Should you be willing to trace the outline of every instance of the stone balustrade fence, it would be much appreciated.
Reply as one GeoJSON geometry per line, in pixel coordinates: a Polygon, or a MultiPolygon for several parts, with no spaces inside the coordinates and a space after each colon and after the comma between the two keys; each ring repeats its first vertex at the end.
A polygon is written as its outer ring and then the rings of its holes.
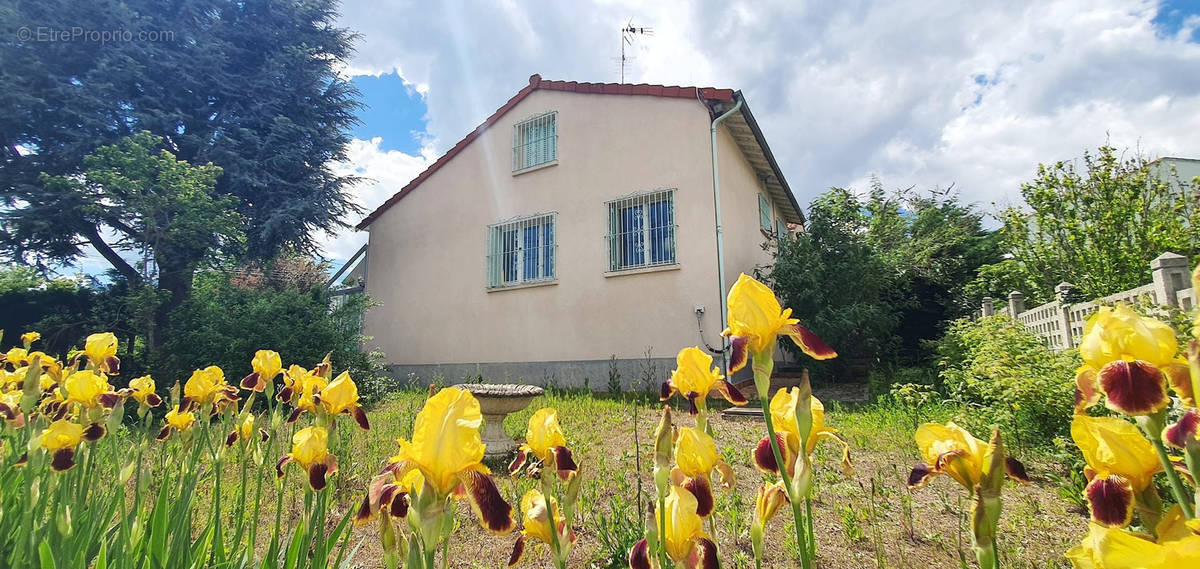
{"type": "Polygon", "coordinates": [[[1009,294],[1007,306],[997,306],[994,298],[986,297],[982,300],[981,309],[978,314],[982,316],[1005,314],[1018,320],[1037,335],[1043,338],[1050,349],[1058,351],[1076,347],[1082,335],[1083,328],[1087,318],[1101,306],[1122,302],[1132,303],[1143,302],[1188,311],[1195,307],[1197,301],[1195,289],[1191,287],[1189,260],[1183,256],[1168,251],[1151,261],[1152,279],[1151,283],[1092,301],[1076,303],[1068,302],[1073,285],[1065,281],[1055,288],[1056,300],[1031,308],[1026,308],[1023,294],[1015,290],[1009,294]]]}

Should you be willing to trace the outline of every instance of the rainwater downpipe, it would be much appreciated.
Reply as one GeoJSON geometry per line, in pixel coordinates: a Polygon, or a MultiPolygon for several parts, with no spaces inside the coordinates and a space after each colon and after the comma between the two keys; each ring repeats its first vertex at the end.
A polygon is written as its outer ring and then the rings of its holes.
{"type": "MultiPolygon", "coordinates": [[[[719,124],[743,107],[743,99],[739,93],[735,93],[736,104],[729,110],[713,120],[710,128],[712,156],[713,195],[714,202],[716,249],[717,254],[720,316],[721,316],[720,326],[723,331],[728,325],[727,303],[725,302],[726,288],[725,266],[724,259],[722,221],[718,164],[718,145],[717,136],[719,124]]],[[[728,363],[728,338],[722,336],[722,368],[724,375],[729,376],[728,363]]]]}

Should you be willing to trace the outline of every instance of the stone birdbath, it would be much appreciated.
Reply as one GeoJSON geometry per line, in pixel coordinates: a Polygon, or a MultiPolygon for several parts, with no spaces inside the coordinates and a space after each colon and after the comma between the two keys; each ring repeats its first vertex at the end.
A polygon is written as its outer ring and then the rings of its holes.
{"type": "Polygon", "coordinates": [[[503,427],[504,418],[509,414],[525,409],[535,397],[543,395],[544,391],[541,387],[530,385],[506,384],[460,384],[455,387],[471,392],[479,402],[484,424],[481,434],[482,441],[486,446],[485,456],[491,458],[507,456],[514,451],[517,445],[513,438],[506,434],[503,427]]]}

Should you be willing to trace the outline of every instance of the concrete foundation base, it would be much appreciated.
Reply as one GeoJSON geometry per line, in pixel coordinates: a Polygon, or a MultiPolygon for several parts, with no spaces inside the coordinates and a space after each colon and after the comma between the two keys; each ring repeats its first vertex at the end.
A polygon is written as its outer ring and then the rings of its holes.
{"type": "Polygon", "coordinates": [[[415,385],[470,383],[509,383],[561,388],[589,388],[593,391],[609,391],[610,372],[615,373],[616,380],[622,390],[658,391],[659,387],[670,375],[675,366],[675,358],[669,358],[561,361],[446,364],[393,364],[388,367],[392,375],[402,382],[415,385]]]}

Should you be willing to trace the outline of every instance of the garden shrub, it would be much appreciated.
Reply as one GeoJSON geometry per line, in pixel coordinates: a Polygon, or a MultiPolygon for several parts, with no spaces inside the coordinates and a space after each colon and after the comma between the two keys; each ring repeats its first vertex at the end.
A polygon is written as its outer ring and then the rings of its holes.
{"type": "Polygon", "coordinates": [[[334,369],[348,370],[357,384],[364,403],[374,402],[395,387],[395,381],[381,375],[377,356],[359,351],[359,322],[370,301],[362,296],[353,296],[345,303],[332,309],[330,294],[320,286],[305,290],[294,287],[236,287],[224,274],[212,273],[198,277],[193,296],[172,315],[165,353],[154,362],[155,376],[165,383],[185,377],[202,364],[219,366],[231,377],[241,378],[251,371],[244,355],[268,347],[279,352],[286,363],[320,361],[331,351],[334,369]]]}
{"type": "Polygon", "coordinates": [[[1074,373],[1079,364],[1078,351],[1053,352],[1036,336],[1022,324],[1002,314],[977,320],[961,319],[951,324],[946,335],[935,344],[945,396],[969,408],[962,420],[976,430],[995,424],[1012,437],[1018,446],[1048,446],[1055,437],[1067,436],[1074,403],[1074,373]]]}

